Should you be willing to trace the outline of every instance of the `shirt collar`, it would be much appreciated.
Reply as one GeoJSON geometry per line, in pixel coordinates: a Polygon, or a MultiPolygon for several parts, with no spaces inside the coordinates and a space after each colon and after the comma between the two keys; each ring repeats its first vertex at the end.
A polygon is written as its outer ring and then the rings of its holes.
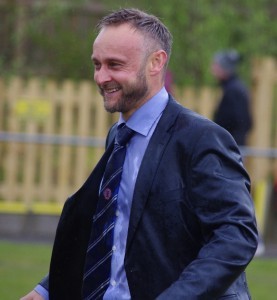
{"type": "MultiPolygon", "coordinates": [[[[164,86],[160,91],[149,100],[137,110],[133,114],[127,122],[126,125],[133,130],[145,136],[147,136],[151,128],[157,119],[161,114],[167,105],[169,96],[164,86]]],[[[121,113],[119,118],[118,125],[125,122],[123,118],[121,113]]]]}

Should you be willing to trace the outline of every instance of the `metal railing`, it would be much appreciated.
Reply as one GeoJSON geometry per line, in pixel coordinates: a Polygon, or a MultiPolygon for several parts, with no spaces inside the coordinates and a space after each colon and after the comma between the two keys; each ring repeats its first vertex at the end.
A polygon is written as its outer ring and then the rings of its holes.
{"type": "Polygon", "coordinates": [[[59,145],[79,146],[98,147],[103,147],[105,144],[105,139],[103,138],[91,137],[69,136],[58,135],[50,134],[40,134],[18,133],[2,132],[0,134],[0,141],[6,142],[29,143],[36,144],[59,145]]]}

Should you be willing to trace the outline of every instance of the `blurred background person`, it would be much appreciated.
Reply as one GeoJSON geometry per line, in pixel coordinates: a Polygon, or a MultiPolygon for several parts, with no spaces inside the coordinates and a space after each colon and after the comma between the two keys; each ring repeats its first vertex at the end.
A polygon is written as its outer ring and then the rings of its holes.
{"type": "MultiPolygon", "coordinates": [[[[231,133],[235,140],[239,146],[245,146],[247,143],[247,137],[253,125],[252,116],[251,114],[249,93],[247,88],[238,76],[238,68],[242,60],[241,56],[235,49],[231,49],[218,52],[214,55],[211,68],[212,73],[222,89],[222,95],[214,114],[214,121],[231,133]]],[[[256,256],[260,256],[264,254],[265,250],[265,245],[261,233],[260,232],[258,248],[256,252],[256,256]]]]}
{"type": "Polygon", "coordinates": [[[235,50],[228,50],[219,52],[214,55],[211,69],[212,73],[221,86],[223,94],[215,111],[214,120],[217,124],[229,131],[239,146],[244,146],[247,141],[247,136],[252,126],[252,119],[250,109],[250,103],[248,91],[246,87],[239,78],[237,71],[241,58],[240,54],[235,50]]]}

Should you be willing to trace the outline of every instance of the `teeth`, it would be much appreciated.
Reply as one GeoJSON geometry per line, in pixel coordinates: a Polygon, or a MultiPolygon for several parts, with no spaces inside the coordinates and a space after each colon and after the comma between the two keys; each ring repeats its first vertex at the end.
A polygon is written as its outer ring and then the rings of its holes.
{"type": "Polygon", "coordinates": [[[107,89],[105,90],[108,94],[109,93],[115,92],[119,90],[118,88],[115,88],[111,89],[107,89]]]}

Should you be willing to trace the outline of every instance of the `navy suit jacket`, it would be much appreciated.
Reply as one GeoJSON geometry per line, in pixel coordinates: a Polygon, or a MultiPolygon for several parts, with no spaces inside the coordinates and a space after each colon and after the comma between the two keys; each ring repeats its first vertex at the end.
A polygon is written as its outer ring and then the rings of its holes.
{"type": "MultiPolygon", "coordinates": [[[[250,185],[249,178],[242,164],[240,154],[236,144],[230,134],[219,126],[205,118],[183,107],[170,97],[169,102],[154,132],[144,156],[136,182],[132,205],[125,258],[125,269],[132,299],[136,300],[159,299],[187,299],[218,299],[229,294],[230,299],[249,299],[244,270],[254,255],[257,245],[257,232],[253,205],[249,191],[250,185]]],[[[86,250],[91,228],[91,218],[96,208],[99,187],[105,166],[114,146],[111,142],[105,153],[82,187],[66,201],[58,226],[52,254],[49,276],[49,297],[56,300],[67,299],[77,300],[81,298],[81,289],[86,250]]],[[[111,132],[109,136],[112,141],[111,132]]]]}

